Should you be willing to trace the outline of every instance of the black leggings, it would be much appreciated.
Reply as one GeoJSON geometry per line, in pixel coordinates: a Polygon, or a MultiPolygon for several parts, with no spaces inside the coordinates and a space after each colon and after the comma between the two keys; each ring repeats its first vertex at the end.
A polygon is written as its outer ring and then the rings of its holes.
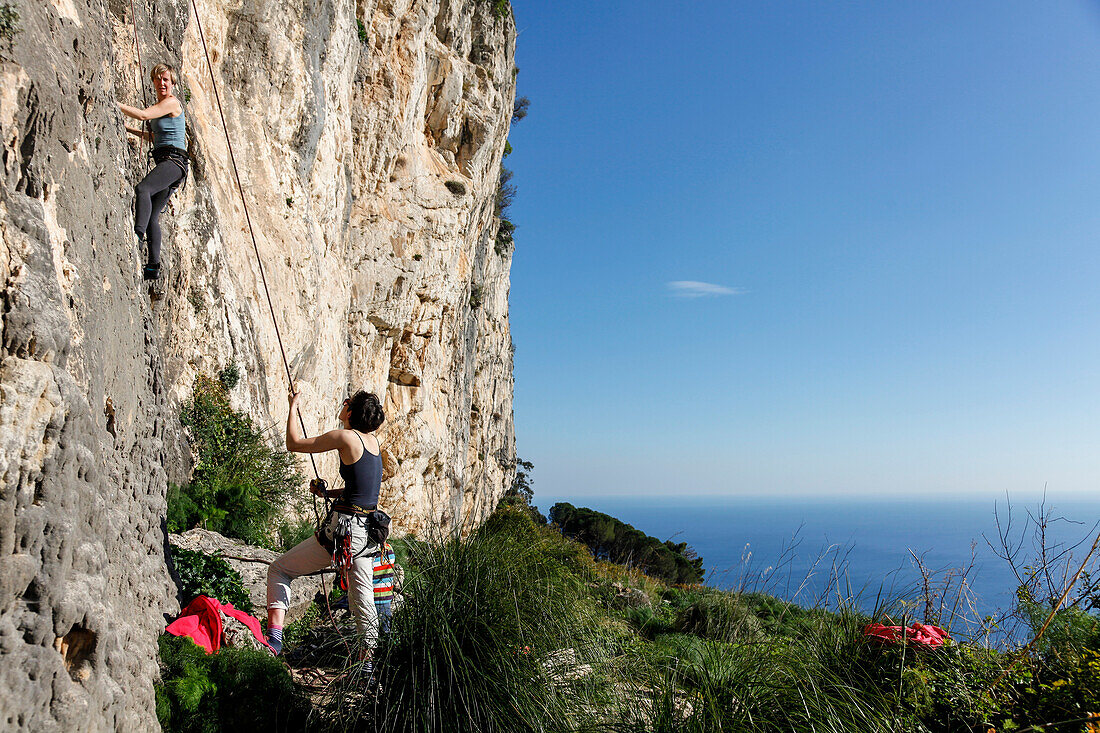
{"type": "Polygon", "coordinates": [[[136,186],[135,232],[139,237],[148,239],[148,263],[152,265],[160,265],[161,239],[161,231],[159,223],[159,216],[176,186],[181,182],[185,174],[178,164],[170,160],[164,160],[153,168],[136,186]]]}

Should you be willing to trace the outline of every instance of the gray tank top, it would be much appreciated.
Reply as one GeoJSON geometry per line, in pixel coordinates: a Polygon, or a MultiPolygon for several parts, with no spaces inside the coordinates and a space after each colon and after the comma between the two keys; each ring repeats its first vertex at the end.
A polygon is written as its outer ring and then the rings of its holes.
{"type": "Polygon", "coordinates": [[[158,148],[166,146],[171,146],[183,150],[187,149],[185,133],[185,114],[181,106],[181,114],[174,118],[167,115],[150,121],[153,137],[153,147],[158,148]]]}

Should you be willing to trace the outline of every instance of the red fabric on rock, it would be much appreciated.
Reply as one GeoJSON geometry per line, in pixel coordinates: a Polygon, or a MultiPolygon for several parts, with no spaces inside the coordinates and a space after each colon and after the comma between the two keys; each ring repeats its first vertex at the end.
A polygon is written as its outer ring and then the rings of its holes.
{"type": "Polygon", "coordinates": [[[258,641],[270,648],[265,639],[258,619],[236,608],[231,604],[223,604],[212,598],[200,594],[183,609],[179,618],[167,626],[166,632],[178,636],[187,636],[209,653],[215,653],[220,649],[223,636],[222,613],[243,622],[250,630],[258,641]]]}

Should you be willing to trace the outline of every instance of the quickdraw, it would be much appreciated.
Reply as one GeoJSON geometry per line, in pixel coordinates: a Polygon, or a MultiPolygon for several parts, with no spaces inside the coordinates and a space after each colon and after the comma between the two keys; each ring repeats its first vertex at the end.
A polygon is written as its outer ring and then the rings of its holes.
{"type": "Polygon", "coordinates": [[[341,541],[336,544],[336,549],[334,553],[333,564],[337,571],[338,584],[341,589],[346,592],[349,588],[348,576],[351,571],[354,561],[354,557],[351,546],[352,539],[350,531],[342,536],[341,541]]]}

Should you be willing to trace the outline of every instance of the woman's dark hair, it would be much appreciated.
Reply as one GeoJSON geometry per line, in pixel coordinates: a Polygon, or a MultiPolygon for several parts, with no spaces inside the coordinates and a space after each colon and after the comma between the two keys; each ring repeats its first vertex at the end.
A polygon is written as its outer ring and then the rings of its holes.
{"type": "Polygon", "coordinates": [[[348,401],[349,424],[353,429],[365,432],[371,432],[377,429],[386,419],[378,397],[372,393],[361,390],[352,395],[348,401]]]}

